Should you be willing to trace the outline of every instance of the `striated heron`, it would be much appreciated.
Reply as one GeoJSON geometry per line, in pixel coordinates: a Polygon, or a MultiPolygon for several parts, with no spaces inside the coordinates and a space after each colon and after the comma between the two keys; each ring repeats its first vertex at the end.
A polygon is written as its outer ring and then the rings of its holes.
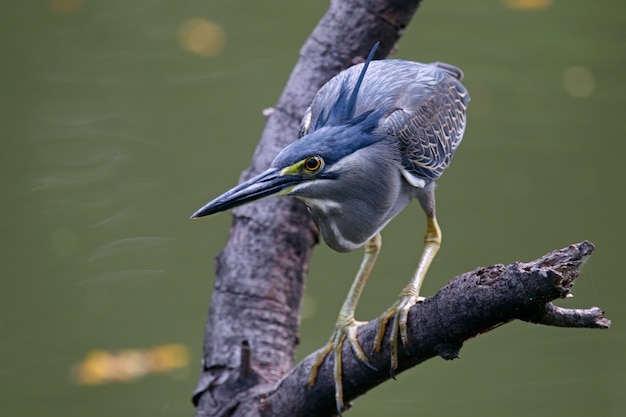
{"type": "Polygon", "coordinates": [[[347,340],[358,358],[366,365],[373,368],[357,341],[357,328],[365,323],[354,320],[354,313],[358,301],[381,247],[381,231],[413,198],[417,199],[426,215],[427,222],[423,250],[416,271],[396,302],[383,314],[375,342],[375,350],[380,349],[387,324],[391,320],[390,348],[392,373],[398,363],[398,339],[407,344],[407,320],[409,309],[420,300],[419,291],[428,269],[440,246],[442,235],[435,216],[435,182],[449,164],[463,136],[469,95],[461,83],[462,71],[454,66],[438,62],[426,64],[400,60],[372,60],[376,45],[365,62],[345,70],[327,82],[319,91],[302,119],[299,139],[286,147],[275,157],[269,169],[223,194],[196,211],[191,218],[202,217],[270,196],[294,196],[306,204],[325,242],[336,251],[345,252],[364,247],[364,258],[339,314],[333,334],[313,365],[309,382],[314,385],[319,368],[330,351],[334,353],[334,376],[337,411],[343,410],[342,370],[341,359],[343,341],[347,340]]]}

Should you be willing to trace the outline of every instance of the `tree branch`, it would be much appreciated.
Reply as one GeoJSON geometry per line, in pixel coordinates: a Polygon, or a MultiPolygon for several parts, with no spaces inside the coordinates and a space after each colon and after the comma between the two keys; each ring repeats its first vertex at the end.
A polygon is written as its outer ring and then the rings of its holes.
{"type": "MultiPolygon", "coordinates": [[[[399,351],[399,373],[435,356],[440,356],[445,359],[456,359],[465,341],[516,319],[558,327],[597,328],[609,328],[611,323],[596,306],[588,309],[569,309],[555,306],[551,300],[571,297],[571,289],[584,262],[595,248],[590,242],[585,241],[550,253],[532,262],[484,267],[458,276],[435,294],[412,308],[409,315],[409,344],[399,351]]],[[[256,416],[329,416],[335,413],[334,384],[332,377],[333,361],[327,359],[320,369],[316,385],[308,387],[308,377],[317,354],[313,353],[303,360],[280,381],[270,388],[257,386],[242,391],[228,403],[229,409],[237,415],[256,416]]],[[[374,339],[379,322],[377,318],[359,329],[359,343],[369,355],[370,361],[379,371],[373,371],[361,363],[346,343],[343,351],[344,397],[348,402],[391,378],[389,370],[390,354],[386,348],[379,352],[373,352],[374,339]]],[[[382,346],[388,347],[388,339],[382,346]]]]}
{"type": "MultiPolygon", "coordinates": [[[[247,415],[240,405],[238,393],[248,396],[250,387],[262,390],[272,386],[292,368],[298,334],[300,304],[312,249],[318,241],[318,234],[303,204],[295,199],[271,199],[236,209],[227,245],[215,260],[217,276],[206,327],[201,375],[192,399],[197,406],[197,416],[231,415],[237,407],[237,415],[247,415]],[[249,372],[240,372],[242,357],[249,372]],[[239,355],[245,345],[250,355],[239,355]]],[[[327,80],[363,57],[377,41],[381,42],[377,58],[386,56],[396,43],[421,1],[417,0],[332,0],[329,9],[302,48],[299,59],[275,108],[269,117],[249,169],[243,173],[241,180],[245,180],[267,168],[275,155],[289,143],[297,138],[300,118],[318,90],[327,80]]]]}
{"type": "MultiPolygon", "coordinates": [[[[556,307],[550,301],[568,296],[585,258],[595,249],[592,244],[586,241],[550,253],[532,262],[484,267],[458,276],[436,294],[413,307],[409,316],[409,343],[404,349],[400,348],[397,374],[437,355],[445,359],[456,359],[465,341],[516,319],[560,327],[608,328],[611,324],[598,307],[582,310],[556,307]]],[[[258,397],[259,415],[274,416],[329,416],[335,413],[334,387],[332,377],[332,360],[326,360],[321,368],[316,385],[310,388],[307,384],[310,368],[316,356],[312,354],[303,360],[271,391],[258,397]]],[[[346,401],[352,400],[391,378],[389,370],[390,356],[388,348],[374,354],[373,344],[380,319],[376,319],[359,329],[359,342],[378,371],[373,371],[361,363],[345,343],[343,352],[344,396],[346,401]]],[[[382,345],[388,347],[388,339],[382,345]]]]}

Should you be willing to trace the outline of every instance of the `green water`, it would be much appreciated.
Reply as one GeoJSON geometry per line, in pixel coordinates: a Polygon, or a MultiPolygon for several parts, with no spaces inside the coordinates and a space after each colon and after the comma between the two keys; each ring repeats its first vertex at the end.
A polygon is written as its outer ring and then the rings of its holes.
{"type": "MultiPolygon", "coordinates": [[[[198,374],[205,317],[214,278],[212,259],[226,240],[230,218],[225,214],[199,222],[187,221],[192,210],[233,185],[247,166],[264,123],[261,110],[274,104],[298,55],[299,48],[326,8],[326,2],[258,1],[55,1],[4,3],[0,17],[2,60],[0,181],[2,193],[0,308],[0,410],[11,416],[118,416],[192,415],[189,398],[198,374]],[[188,349],[188,365],[132,378],[103,376],[98,385],[87,385],[75,376],[76,369],[94,349],[113,353],[132,348],[141,357],[168,343],[188,349]],[[203,18],[222,27],[226,41],[220,53],[208,58],[181,47],[178,31],[191,18],[203,18]]],[[[472,97],[465,140],[438,187],[438,212],[445,239],[422,292],[430,295],[456,274],[484,265],[533,259],[552,249],[588,238],[598,246],[575,287],[575,298],[560,303],[571,307],[601,306],[614,321],[610,331],[568,330],[513,323],[467,343],[459,361],[432,360],[359,399],[350,415],[587,416],[623,416],[626,412],[624,301],[625,284],[619,264],[625,245],[624,113],[626,46],[625,8],[621,2],[554,1],[542,10],[515,10],[496,0],[466,1],[425,1],[402,40],[396,57],[424,61],[443,60],[463,67],[472,97]]],[[[375,317],[391,303],[413,269],[423,233],[423,214],[413,204],[386,228],[381,258],[365,291],[357,316],[363,320],[375,317]]],[[[325,342],[362,254],[342,255],[320,246],[313,257],[301,334],[300,359],[325,342]]]]}

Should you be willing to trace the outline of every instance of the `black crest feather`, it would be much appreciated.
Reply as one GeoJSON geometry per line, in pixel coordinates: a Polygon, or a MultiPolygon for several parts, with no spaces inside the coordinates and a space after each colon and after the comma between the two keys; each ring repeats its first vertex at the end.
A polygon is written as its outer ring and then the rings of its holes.
{"type": "Polygon", "coordinates": [[[377,42],[372,48],[364,64],[358,79],[349,97],[347,78],[343,80],[338,97],[330,109],[327,116],[322,112],[316,122],[315,130],[324,126],[335,126],[345,124],[350,124],[355,119],[364,120],[371,112],[361,115],[355,117],[356,102],[360,88],[369,65],[372,60],[380,42],[377,42]]]}

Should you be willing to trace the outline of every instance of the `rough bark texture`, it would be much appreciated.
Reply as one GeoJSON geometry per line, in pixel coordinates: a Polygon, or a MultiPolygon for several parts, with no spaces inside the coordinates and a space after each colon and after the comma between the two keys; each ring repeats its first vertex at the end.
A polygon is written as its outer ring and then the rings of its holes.
{"type": "MultiPolygon", "coordinates": [[[[581,309],[566,309],[554,306],[550,301],[568,296],[582,265],[595,247],[586,241],[550,253],[532,262],[483,267],[456,277],[434,295],[411,309],[408,320],[409,344],[399,350],[399,373],[435,356],[450,359],[456,359],[464,341],[516,319],[560,327],[609,328],[610,322],[599,308],[581,309]]],[[[330,416],[335,414],[334,387],[332,377],[332,360],[327,359],[321,368],[316,385],[310,388],[307,384],[311,366],[316,357],[314,352],[299,363],[284,379],[268,392],[246,400],[255,404],[255,415],[270,416],[330,416]]],[[[360,362],[345,343],[343,351],[344,399],[348,402],[391,378],[389,370],[390,352],[386,348],[377,353],[373,352],[373,344],[379,322],[377,318],[359,329],[359,341],[377,371],[373,371],[360,362]]],[[[383,346],[389,346],[387,333],[383,346]]]]}
{"type": "MultiPolygon", "coordinates": [[[[450,359],[457,358],[464,341],[480,335],[515,319],[552,326],[579,328],[609,328],[611,323],[597,306],[587,309],[565,309],[550,303],[555,299],[568,297],[583,264],[595,247],[589,242],[585,241],[550,253],[532,262],[483,267],[456,277],[434,295],[413,307],[409,315],[409,344],[399,351],[399,373],[435,356],[450,359]]],[[[278,383],[262,383],[250,367],[250,347],[243,343],[237,350],[242,359],[234,381],[216,381],[213,387],[203,394],[198,409],[198,415],[275,416],[330,416],[335,414],[334,384],[332,378],[332,359],[324,361],[315,386],[308,386],[311,365],[317,356],[313,353],[299,363],[278,383]],[[212,392],[229,389],[230,395],[225,403],[219,404],[212,392]],[[201,408],[210,401],[217,406],[209,410],[201,408]]],[[[344,393],[346,403],[391,378],[389,370],[390,354],[387,348],[374,353],[373,344],[378,324],[377,318],[359,329],[359,342],[369,356],[370,363],[379,370],[374,372],[360,362],[346,344],[343,351],[344,393]]],[[[382,346],[389,346],[386,340],[382,346]]]]}
{"type": "MultiPolygon", "coordinates": [[[[203,364],[199,381],[193,396],[198,416],[321,416],[334,414],[334,395],[331,370],[332,360],[327,360],[322,367],[316,385],[310,389],[307,384],[312,359],[311,355],[293,369],[293,360],[298,337],[299,309],[310,255],[319,238],[304,206],[294,199],[270,199],[236,209],[228,243],[216,259],[217,277],[206,327],[203,364]]],[[[567,294],[583,258],[594,249],[590,243],[584,242],[550,254],[532,263],[482,268],[458,277],[433,297],[414,307],[409,318],[411,342],[400,354],[400,372],[436,355],[453,359],[465,340],[515,318],[551,325],[578,327],[608,327],[609,323],[598,309],[565,311],[547,302],[567,294]]],[[[378,57],[386,56],[394,46],[419,4],[419,0],[333,0],[329,9],[301,50],[300,58],[277,105],[269,118],[250,167],[242,176],[242,181],[266,169],[277,152],[296,138],[300,117],[321,85],[338,72],[365,56],[375,41],[381,41],[378,57]]],[[[345,399],[349,401],[389,378],[389,352],[384,350],[370,358],[379,371],[374,372],[362,366],[347,347],[344,351],[344,381],[345,399]]],[[[371,351],[377,320],[360,329],[359,338],[366,351],[371,351]]]]}

